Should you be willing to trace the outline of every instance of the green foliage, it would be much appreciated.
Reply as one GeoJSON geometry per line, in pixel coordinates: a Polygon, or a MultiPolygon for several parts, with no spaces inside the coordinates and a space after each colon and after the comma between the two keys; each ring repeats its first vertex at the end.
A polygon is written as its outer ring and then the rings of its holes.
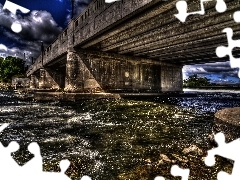
{"type": "Polygon", "coordinates": [[[11,80],[13,76],[17,77],[20,76],[24,76],[25,72],[25,68],[24,67],[25,61],[22,59],[15,57],[14,57],[9,56],[4,59],[5,58],[0,57],[0,81],[5,82],[11,82],[11,80]]]}
{"type": "Polygon", "coordinates": [[[189,76],[189,78],[183,81],[183,86],[186,87],[192,88],[196,87],[209,86],[211,85],[210,80],[205,77],[204,78],[202,77],[198,77],[197,74],[193,74],[195,75],[189,76]]]}

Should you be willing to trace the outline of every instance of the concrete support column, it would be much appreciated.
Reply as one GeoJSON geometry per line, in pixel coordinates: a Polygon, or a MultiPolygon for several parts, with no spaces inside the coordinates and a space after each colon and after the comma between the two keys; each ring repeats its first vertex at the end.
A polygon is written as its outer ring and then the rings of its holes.
{"type": "Polygon", "coordinates": [[[82,92],[83,90],[83,78],[80,77],[83,77],[83,73],[81,68],[79,68],[78,58],[79,58],[77,53],[76,52],[73,48],[69,48],[68,51],[67,57],[66,72],[65,82],[65,86],[64,90],[68,92],[82,92]]]}
{"type": "Polygon", "coordinates": [[[38,87],[37,83],[37,79],[35,75],[31,75],[30,78],[30,88],[32,89],[36,89],[38,87]]]}
{"type": "Polygon", "coordinates": [[[45,89],[46,88],[45,84],[46,86],[46,73],[45,69],[40,69],[40,74],[39,85],[39,89],[45,89]]]}
{"type": "Polygon", "coordinates": [[[161,66],[161,83],[162,91],[165,92],[182,92],[183,90],[182,84],[183,84],[182,70],[182,66],[170,66],[164,65],[166,66],[161,66]]]}
{"type": "Polygon", "coordinates": [[[39,89],[41,89],[56,90],[60,89],[60,87],[55,76],[56,76],[56,72],[54,70],[48,69],[42,69],[44,68],[40,69],[39,87],[39,89]]]}

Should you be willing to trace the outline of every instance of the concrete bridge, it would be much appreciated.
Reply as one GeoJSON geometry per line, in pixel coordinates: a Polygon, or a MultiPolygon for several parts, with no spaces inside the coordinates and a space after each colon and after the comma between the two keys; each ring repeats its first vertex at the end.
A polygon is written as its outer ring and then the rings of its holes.
{"type": "MultiPolygon", "coordinates": [[[[174,15],[178,13],[175,5],[178,0],[122,0],[107,5],[104,0],[93,0],[89,6],[76,18],[71,21],[68,26],[49,47],[46,48],[27,72],[27,76],[31,78],[31,88],[50,89],[63,89],[68,92],[111,92],[118,91],[141,92],[155,92],[182,91],[182,65],[229,60],[226,58],[220,59],[216,57],[215,50],[218,46],[227,45],[227,36],[221,31],[227,27],[231,27],[234,31],[236,36],[240,36],[240,31],[239,26],[233,20],[233,13],[240,8],[239,0],[225,0],[227,7],[227,11],[223,13],[218,13],[215,8],[216,2],[215,0],[203,3],[207,14],[203,15],[193,15],[188,17],[185,23],[180,22],[174,15]]],[[[188,12],[200,10],[200,0],[188,0],[188,12]]],[[[239,54],[237,49],[235,55],[239,54]]]]}

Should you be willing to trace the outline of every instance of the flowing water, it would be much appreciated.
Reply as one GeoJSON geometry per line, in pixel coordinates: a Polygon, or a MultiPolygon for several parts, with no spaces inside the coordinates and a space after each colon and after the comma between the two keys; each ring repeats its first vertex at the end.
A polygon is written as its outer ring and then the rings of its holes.
{"type": "Polygon", "coordinates": [[[9,142],[16,140],[22,148],[13,155],[15,160],[22,166],[33,157],[28,151],[27,147],[30,142],[38,142],[41,148],[41,152],[44,163],[44,170],[49,171],[59,171],[58,165],[60,160],[65,159],[72,161],[67,173],[72,180],[79,179],[84,175],[88,175],[95,179],[105,180],[152,179],[159,175],[163,176],[167,179],[178,179],[170,175],[170,169],[173,164],[178,164],[181,168],[191,168],[190,179],[216,179],[216,174],[221,170],[230,171],[232,165],[226,160],[221,158],[217,158],[216,165],[212,167],[206,167],[203,160],[207,150],[213,147],[209,140],[209,136],[212,132],[212,124],[214,117],[214,113],[222,108],[240,106],[240,94],[222,93],[203,93],[199,94],[195,97],[158,97],[146,99],[139,99],[131,100],[127,99],[115,100],[92,100],[71,104],[23,102],[19,101],[10,93],[0,92],[0,124],[6,122],[11,123],[0,135],[2,144],[7,146],[9,142]],[[192,145],[198,149],[189,154],[182,151],[192,145]]]}

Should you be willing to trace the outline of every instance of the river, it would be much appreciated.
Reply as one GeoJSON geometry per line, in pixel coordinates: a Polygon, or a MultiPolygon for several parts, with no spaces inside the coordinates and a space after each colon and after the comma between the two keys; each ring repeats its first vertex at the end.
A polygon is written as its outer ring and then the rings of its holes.
{"type": "Polygon", "coordinates": [[[173,164],[177,164],[184,168],[191,168],[190,179],[217,179],[216,174],[221,170],[230,171],[232,166],[229,162],[221,158],[217,158],[215,167],[206,167],[202,158],[206,156],[207,150],[213,147],[209,140],[209,136],[212,132],[212,124],[215,112],[223,108],[240,106],[240,94],[223,92],[213,93],[200,93],[192,92],[196,96],[170,97],[160,97],[130,100],[131,99],[111,100],[92,100],[81,102],[74,104],[61,104],[57,102],[47,103],[25,102],[18,101],[11,93],[0,92],[0,124],[6,122],[11,124],[0,135],[2,144],[6,146],[10,142],[14,140],[18,142],[21,146],[20,150],[14,153],[14,158],[21,166],[33,157],[27,150],[27,145],[31,142],[38,142],[41,148],[41,152],[44,163],[44,170],[49,171],[59,171],[58,164],[61,159],[70,159],[71,165],[66,173],[74,180],[80,179],[82,175],[90,175],[92,179],[109,180],[121,179],[119,180],[134,179],[150,180],[160,175],[168,179],[175,179],[170,173],[170,169],[173,164]],[[193,152],[189,153],[182,151],[192,145],[198,149],[193,152]]]}

